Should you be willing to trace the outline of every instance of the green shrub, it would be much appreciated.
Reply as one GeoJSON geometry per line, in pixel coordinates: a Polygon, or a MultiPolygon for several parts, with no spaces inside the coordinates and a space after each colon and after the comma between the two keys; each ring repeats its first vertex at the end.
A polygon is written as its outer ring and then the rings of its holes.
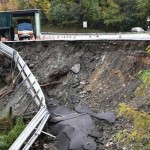
{"type": "MultiPolygon", "coordinates": [[[[124,130],[117,133],[116,135],[116,139],[120,144],[129,146],[130,145],[136,150],[150,150],[150,116],[148,113],[139,111],[123,103],[121,103],[117,111],[118,115],[123,116],[132,122],[132,124],[131,128],[124,129],[124,130]]],[[[150,99],[149,95],[150,81],[150,70],[143,70],[138,73],[138,76],[142,83],[136,90],[136,94],[137,98],[141,97],[143,100],[143,102],[146,98],[148,103],[150,102],[149,99],[150,99]]],[[[150,55],[150,46],[148,46],[146,50],[150,55]]]]}
{"type": "Polygon", "coordinates": [[[145,84],[150,84],[150,70],[142,70],[144,71],[140,71],[138,74],[139,79],[145,84]]]}
{"type": "Polygon", "coordinates": [[[7,116],[9,117],[5,116],[7,117],[0,118],[0,135],[7,134],[8,134],[8,133],[12,128],[13,126],[11,117],[7,116]]]}
{"type": "Polygon", "coordinates": [[[19,117],[16,122],[16,124],[12,130],[6,135],[4,135],[0,136],[0,150],[8,150],[8,149],[17,138],[23,130],[25,127],[23,120],[21,117],[19,117]]]}
{"type": "Polygon", "coordinates": [[[132,144],[133,148],[135,148],[135,150],[150,150],[150,115],[144,112],[142,112],[138,111],[133,108],[130,107],[123,103],[122,102],[119,106],[118,112],[117,110],[118,115],[123,116],[127,118],[132,121],[133,125],[131,129],[126,129],[121,132],[120,132],[116,134],[116,138],[120,143],[125,144],[128,146],[130,144],[132,144]]]}
{"type": "Polygon", "coordinates": [[[136,96],[139,96],[143,98],[144,100],[144,98],[149,99],[150,99],[149,91],[150,85],[150,70],[142,70],[144,71],[140,71],[138,74],[139,79],[143,82],[142,83],[139,87],[138,86],[135,92],[136,96]]]}
{"type": "Polygon", "coordinates": [[[146,49],[147,53],[150,54],[150,44],[146,49]]]}

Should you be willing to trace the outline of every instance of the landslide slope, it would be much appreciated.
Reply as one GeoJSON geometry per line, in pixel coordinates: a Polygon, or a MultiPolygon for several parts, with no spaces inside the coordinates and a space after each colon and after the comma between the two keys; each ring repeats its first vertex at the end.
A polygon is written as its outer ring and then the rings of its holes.
{"type": "Polygon", "coordinates": [[[146,41],[72,41],[68,42],[62,41],[50,41],[48,42],[37,42],[21,43],[9,44],[14,48],[19,51],[22,56],[29,66],[41,85],[43,85],[43,89],[46,93],[48,97],[55,97],[59,99],[64,105],[68,105],[70,107],[74,107],[74,104],[84,104],[91,107],[94,111],[101,111],[112,110],[118,107],[118,103],[123,102],[127,103],[131,101],[135,95],[134,91],[140,83],[140,81],[137,76],[140,70],[148,69],[150,64],[150,59],[148,55],[145,50],[150,43],[150,42],[146,41]],[[79,73],[75,73],[70,69],[73,67],[78,64],[80,70],[79,73]]]}
{"type": "MultiPolygon", "coordinates": [[[[137,98],[135,91],[141,83],[137,75],[142,70],[149,69],[150,63],[150,58],[145,49],[150,43],[149,41],[46,41],[44,42],[9,43],[9,47],[10,46],[17,50],[27,63],[38,80],[46,96],[46,100],[48,105],[52,102],[65,106],[69,107],[71,109],[79,105],[85,105],[91,108],[94,112],[116,111],[119,103],[123,102],[132,106],[139,108],[145,105],[146,98],[137,98]]],[[[103,143],[106,144],[112,136],[117,130],[121,129],[122,123],[118,118],[115,125],[111,126],[111,127],[105,124],[104,131],[104,139],[103,143]]],[[[98,125],[102,125],[104,123],[97,123],[98,125]]]]}

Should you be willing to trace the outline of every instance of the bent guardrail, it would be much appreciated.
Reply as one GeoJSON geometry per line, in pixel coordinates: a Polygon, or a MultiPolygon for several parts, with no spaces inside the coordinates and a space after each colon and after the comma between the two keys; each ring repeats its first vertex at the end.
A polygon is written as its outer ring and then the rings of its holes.
{"type": "Polygon", "coordinates": [[[17,51],[1,42],[0,43],[0,51],[2,52],[12,59],[15,63],[27,87],[28,92],[29,91],[38,107],[39,107],[39,109],[38,113],[37,113],[26,127],[24,130],[16,140],[9,149],[10,150],[18,150],[22,149],[24,150],[28,150],[34,142],[38,136],[42,131],[50,115],[47,109],[45,102],[45,98],[43,93],[36,79],[26,64],[17,51]]]}

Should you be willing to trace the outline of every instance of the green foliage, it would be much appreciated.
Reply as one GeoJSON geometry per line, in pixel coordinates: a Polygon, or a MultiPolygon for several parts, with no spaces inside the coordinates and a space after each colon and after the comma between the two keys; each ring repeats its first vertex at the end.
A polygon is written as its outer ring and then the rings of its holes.
{"type": "Polygon", "coordinates": [[[139,26],[144,27],[142,28],[147,28],[147,18],[150,14],[150,5],[149,0],[33,0],[35,1],[27,0],[10,0],[8,4],[0,4],[0,10],[7,10],[28,9],[32,9],[36,8],[41,9],[41,16],[42,24],[48,24],[54,26],[74,26],[81,27],[83,21],[88,21],[88,28],[97,28],[103,30],[107,29],[111,31],[130,31],[132,27],[139,26]]]}
{"type": "Polygon", "coordinates": [[[146,49],[147,53],[150,54],[150,44],[146,49]]]}
{"type": "Polygon", "coordinates": [[[24,122],[23,124],[23,119],[20,117],[19,117],[16,122],[16,124],[12,130],[6,135],[1,135],[0,138],[0,150],[8,150],[8,149],[17,138],[23,130],[25,127],[24,122]]]}
{"type": "Polygon", "coordinates": [[[146,19],[150,14],[150,10],[149,7],[150,9],[150,4],[149,0],[137,0],[137,6],[140,16],[146,19]]]}
{"type": "Polygon", "coordinates": [[[12,129],[13,123],[12,125],[12,120],[9,116],[5,116],[7,117],[0,118],[0,133],[1,135],[9,133],[7,132],[10,131],[12,129]]]}
{"type": "Polygon", "coordinates": [[[135,109],[130,107],[123,103],[121,103],[117,112],[119,116],[124,116],[133,122],[133,127],[130,129],[123,130],[123,132],[119,132],[116,136],[116,140],[117,140],[128,146],[128,144],[132,144],[133,147],[137,150],[149,150],[150,146],[150,115],[144,112],[140,112],[136,110],[135,109]]]}
{"type": "MultiPolygon", "coordinates": [[[[109,28],[114,30],[118,25],[121,25],[121,23],[124,19],[124,15],[122,15],[120,9],[119,5],[115,4],[117,3],[113,3],[107,7],[106,6],[102,12],[104,23],[105,25],[109,27],[109,28]]],[[[118,27],[121,28],[121,27],[122,26],[118,27]]]]}
{"type": "Polygon", "coordinates": [[[144,71],[140,71],[138,74],[139,79],[145,84],[150,84],[150,70],[142,70],[144,71]]]}
{"type": "Polygon", "coordinates": [[[51,6],[51,2],[48,0],[36,0],[35,3],[35,7],[42,10],[41,12],[42,14],[42,22],[44,17],[45,18],[50,22],[51,20],[51,8],[52,10],[51,6]]]}
{"type": "Polygon", "coordinates": [[[102,16],[99,5],[98,0],[83,0],[82,3],[82,16],[83,16],[82,20],[84,20],[88,21],[89,24],[93,25],[97,23],[99,23],[102,18],[102,16]]]}
{"type": "Polygon", "coordinates": [[[64,4],[58,3],[59,4],[54,5],[52,9],[51,16],[52,14],[52,23],[55,25],[61,25],[62,22],[66,20],[66,14],[67,14],[66,10],[66,6],[64,4]]]}
{"type": "Polygon", "coordinates": [[[123,30],[130,31],[132,27],[137,26],[137,23],[139,27],[141,23],[138,15],[137,6],[137,0],[115,0],[116,4],[119,5],[120,9],[120,12],[119,17],[121,14],[124,18],[121,22],[121,29],[123,30]]]}
{"type": "MultiPolygon", "coordinates": [[[[149,91],[150,85],[150,70],[141,70],[138,74],[139,79],[143,82],[142,83],[136,90],[136,95],[139,96],[143,96],[143,98],[146,97],[149,99],[148,95],[149,96],[150,95],[146,93],[150,93],[147,91],[149,91]]],[[[147,51],[149,51],[150,46],[149,48],[148,46],[147,51]]]]}
{"type": "MultiPolygon", "coordinates": [[[[116,138],[119,142],[119,143],[124,145],[125,143],[128,147],[131,143],[135,150],[150,150],[150,116],[148,113],[139,111],[135,109],[130,107],[123,103],[122,102],[119,106],[119,108],[117,111],[118,115],[123,116],[130,120],[133,124],[131,128],[126,129],[117,133],[116,138]]],[[[136,90],[136,95],[139,99],[140,96],[142,100],[146,102],[143,103],[149,103],[149,97],[150,79],[150,70],[143,70],[138,73],[138,76],[142,83],[136,90]]],[[[148,54],[150,51],[150,46],[148,46],[146,50],[147,50],[148,54]]]]}

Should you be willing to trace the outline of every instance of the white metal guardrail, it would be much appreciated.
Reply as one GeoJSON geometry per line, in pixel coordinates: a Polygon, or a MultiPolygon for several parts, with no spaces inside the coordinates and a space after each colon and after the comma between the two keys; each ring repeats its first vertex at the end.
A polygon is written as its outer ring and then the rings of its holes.
{"type": "MultiPolygon", "coordinates": [[[[85,32],[71,32],[73,33],[69,32],[41,32],[42,35],[117,35],[120,33],[118,32],[86,32],[86,29],[85,32]]],[[[149,33],[145,31],[146,32],[121,32],[121,34],[136,34],[149,33]]]]}
{"type": "Polygon", "coordinates": [[[42,131],[50,115],[47,109],[45,102],[45,98],[40,86],[32,73],[17,51],[1,42],[0,43],[0,51],[4,53],[9,57],[14,60],[15,63],[27,87],[27,90],[31,92],[30,93],[34,99],[38,107],[40,108],[38,112],[33,118],[20,135],[12,145],[9,149],[10,150],[20,150],[20,149],[24,150],[28,150],[34,142],[38,136],[42,131]]]}

